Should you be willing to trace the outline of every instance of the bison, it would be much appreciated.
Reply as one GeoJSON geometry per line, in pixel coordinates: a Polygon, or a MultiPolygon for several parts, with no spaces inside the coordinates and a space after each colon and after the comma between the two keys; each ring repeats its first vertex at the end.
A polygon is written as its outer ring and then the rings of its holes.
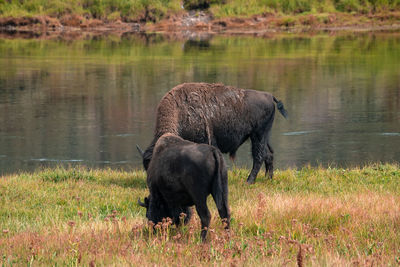
{"type": "Polygon", "coordinates": [[[195,205],[196,210],[201,220],[201,240],[205,240],[211,217],[207,204],[207,197],[211,194],[216,204],[220,217],[227,222],[224,228],[229,228],[230,216],[228,201],[227,171],[223,157],[220,151],[215,147],[205,144],[198,144],[185,140],[178,136],[168,133],[161,136],[157,141],[154,147],[152,159],[147,169],[147,184],[150,192],[149,196],[144,199],[144,203],[138,200],[139,205],[146,208],[146,217],[151,221],[156,224],[164,218],[171,218],[174,223],[179,225],[179,217],[182,212],[187,214],[187,220],[190,220],[190,206],[195,205]]]}
{"type": "Polygon", "coordinates": [[[252,146],[253,167],[247,179],[248,184],[253,183],[263,163],[265,163],[266,173],[271,179],[273,175],[273,149],[269,143],[270,131],[274,120],[275,110],[275,104],[282,115],[286,118],[288,114],[281,101],[279,101],[270,93],[246,89],[237,88],[221,84],[199,83],[185,83],[175,87],[163,96],[157,108],[157,114],[154,138],[149,146],[145,151],[143,157],[143,165],[146,170],[151,160],[156,142],[164,133],[172,133],[192,142],[208,144],[219,148],[222,153],[229,153],[233,159],[238,148],[250,137],[252,146]]]}

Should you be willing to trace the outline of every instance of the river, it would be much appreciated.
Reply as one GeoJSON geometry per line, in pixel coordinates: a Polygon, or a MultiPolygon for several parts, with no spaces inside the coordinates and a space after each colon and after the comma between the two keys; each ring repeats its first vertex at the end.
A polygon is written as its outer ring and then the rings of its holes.
{"type": "MultiPolygon", "coordinates": [[[[271,92],[283,102],[289,113],[288,120],[276,113],[271,139],[271,143],[275,151],[275,168],[298,168],[306,165],[337,166],[343,167],[364,165],[373,162],[398,162],[400,158],[400,32],[343,33],[313,34],[273,34],[263,37],[241,36],[210,36],[183,38],[159,35],[130,34],[69,40],[61,38],[51,39],[16,39],[0,38],[0,174],[34,170],[43,167],[82,165],[95,168],[130,169],[141,168],[141,159],[135,148],[136,143],[145,148],[152,139],[157,103],[168,90],[183,82],[219,82],[238,87],[271,92]]],[[[246,142],[238,151],[235,163],[228,161],[229,166],[251,166],[250,144],[246,142]]]]}

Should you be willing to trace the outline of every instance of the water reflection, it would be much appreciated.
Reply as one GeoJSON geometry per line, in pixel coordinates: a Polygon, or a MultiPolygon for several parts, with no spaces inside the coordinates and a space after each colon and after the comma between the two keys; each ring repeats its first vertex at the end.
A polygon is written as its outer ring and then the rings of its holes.
{"type": "Polygon", "coordinates": [[[209,39],[205,39],[207,40],[187,40],[184,44],[184,49],[183,49],[185,53],[189,53],[192,51],[205,51],[210,50],[211,45],[209,39]]]}
{"type": "MultiPolygon", "coordinates": [[[[180,83],[193,81],[220,82],[234,86],[272,92],[285,103],[290,115],[288,120],[277,114],[272,134],[272,142],[276,155],[276,166],[280,168],[310,164],[356,165],[374,161],[398,161],[400,157],[399,123],[400,119],[400,33],[369,33],[332,36],[325,35],[307,36],[282,35],[265,38],[208,36],[185,38],[157,35],[133,35],[125,34],[121,37],[100,37],[77,40],[16,40],[0,39],[0,157],[0,173],[30,170],[44,165],[81,164],[93,167],[132,168],[140,167],[140,158],[135,148],[136,143],[144,147],[150,142],[153,131],[156,106],[161,97],[171,88],[180,83]]],[[[247,142],[238,152],[237,165],[248,165],[250,161],[250,148],[247,142]]]]}

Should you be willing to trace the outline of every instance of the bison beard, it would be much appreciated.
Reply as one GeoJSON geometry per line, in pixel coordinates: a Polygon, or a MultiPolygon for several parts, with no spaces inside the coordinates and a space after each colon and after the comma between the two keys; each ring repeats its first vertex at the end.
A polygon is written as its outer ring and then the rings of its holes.
{"type": "Polygon", "coordinates": [[[265,163],[266,175],[273,176],[273,150],[269,142],[270,132],[274,119],[276,102],[278,109],[283,116],[287,118],[287,113],[282,103],[269,93],[252,90],[241,89],[221,84],[197,83],[184,83],[173,88],[162,98],[157,108],[156,127],[154,137],[150,145],[143,154],[143,164],[146,171],[152,157],[155,144],[164,133],[171,133],[196,143],[206,143],[219,148],[222,153],[229,153],[233,159],[237,150],[249,137],[252,144],[252,150],[253,166],[247,180],[248,183],[253,183],[263,163],[265,163]]]}
{"type": "Polygon", "coordinates": [[[225,220],[227,224],[225,228],[229,228],[230,213],[228,205],[228,199],[227,170],[222,155],[217,148],[203,144],[198,144],[184,140],[180,137],[170,134],[165,134],[159,138],[155,146],[152,159],[147,170],[147,184],[149,188],[150,194],[143,203],[139,201],[139,205],[146,207],[146,217],[151,221],[156,224],[164,218],[170,217],[175,224],[179,225],[179,217],[182,212],[187,214],[185,222],[189,220],[191,215],[190,206],[195,205],[198,214],[201,220],[201,226],[202,228],[201,237],[203,241],[205,240],[211,217],[207,204],[207,197],[211,194],[216,204],[220,217],[225,220]]]}

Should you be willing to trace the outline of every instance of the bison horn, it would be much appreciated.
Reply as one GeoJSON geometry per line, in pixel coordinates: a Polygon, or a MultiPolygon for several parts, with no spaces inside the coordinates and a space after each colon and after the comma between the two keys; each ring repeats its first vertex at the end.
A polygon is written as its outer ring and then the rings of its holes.
{"type": "Polygon", "coordinates": [[[146,207],[145,203],[141,202],[140,198],[138,198],[138,205],[142,207],[146,207]]]}
{"type": "Polygon", "coordinates": [[[144,157],[144,153],[142,149],[141,149],[137,144],[136,147],[142,158],[144,157]]]}

